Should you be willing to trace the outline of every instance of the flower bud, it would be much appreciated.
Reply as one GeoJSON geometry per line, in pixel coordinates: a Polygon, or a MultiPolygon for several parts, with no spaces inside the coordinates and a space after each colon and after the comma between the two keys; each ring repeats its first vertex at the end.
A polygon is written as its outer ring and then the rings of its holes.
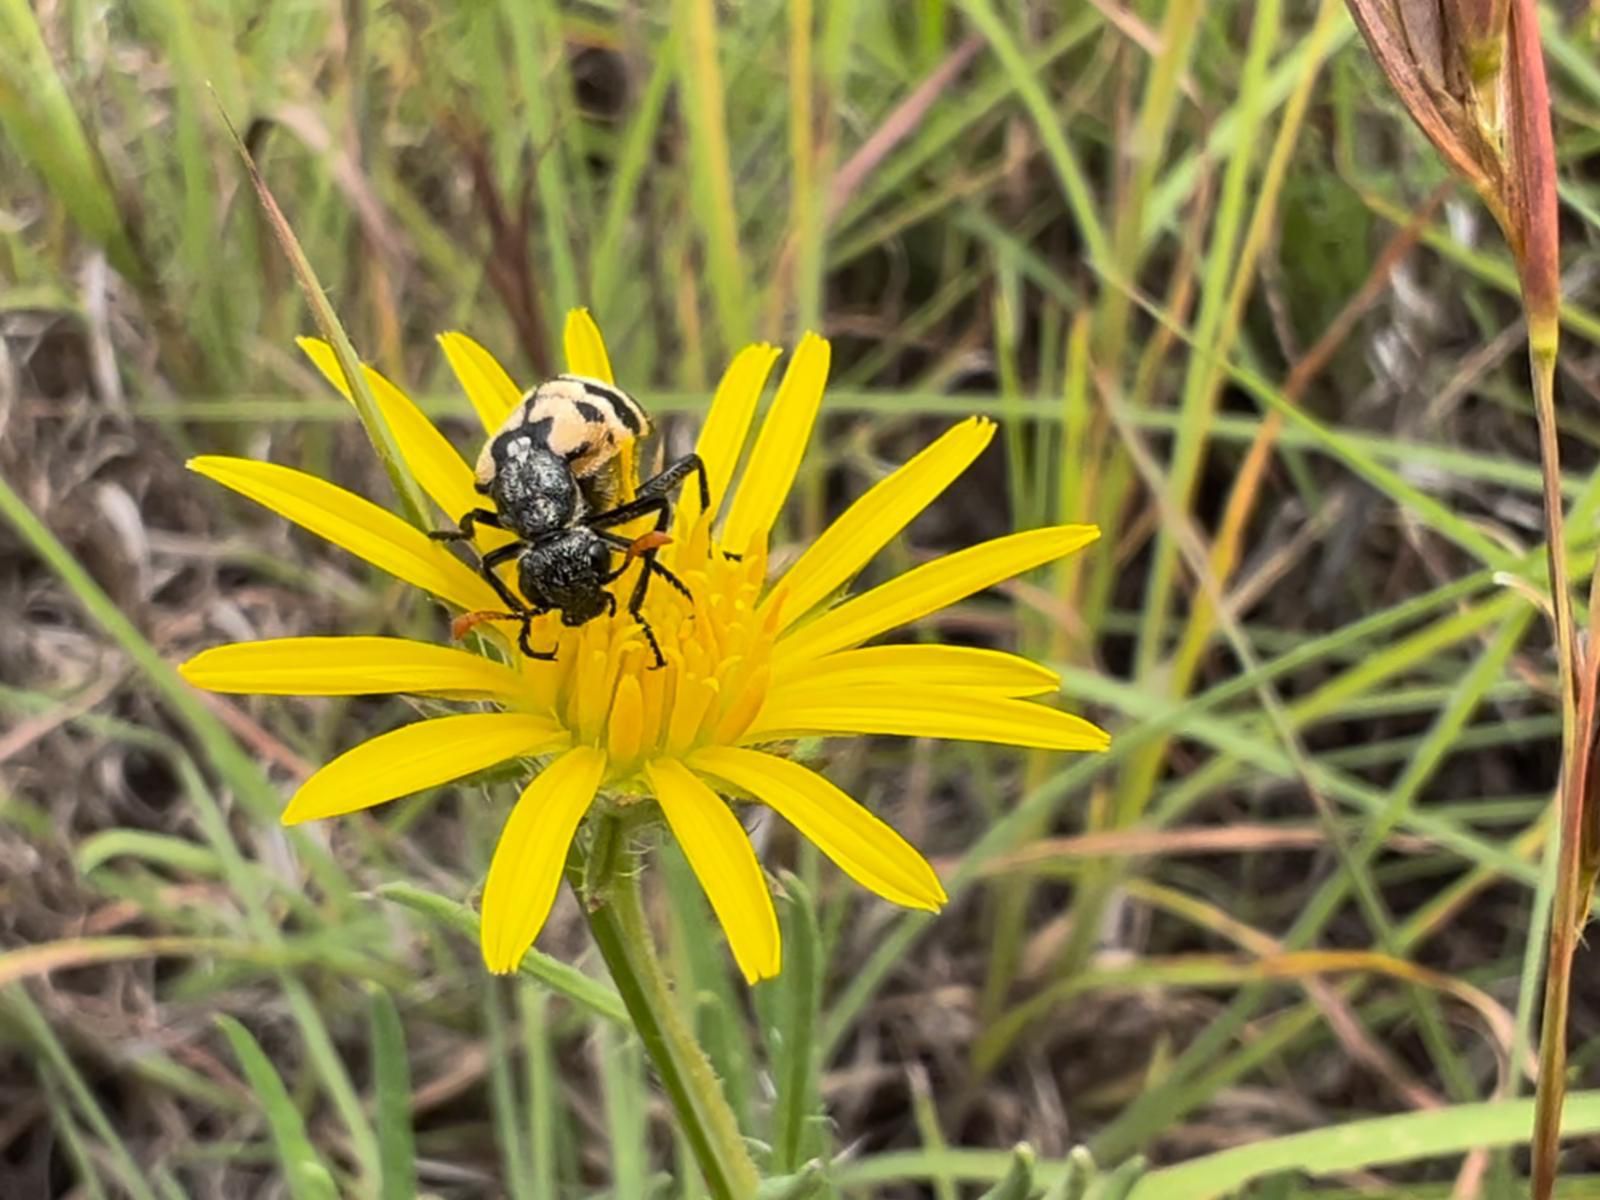
{"type": "Polygon", "coordinates": [[[1534,0],[1346,0],[1377,63],[1414,120],[1452,168],[1473,185],[1500,224],[1516,259],[1532,333],[1553,339],[1559,299],[1555,165],[1548,93],[1534,0]]]}

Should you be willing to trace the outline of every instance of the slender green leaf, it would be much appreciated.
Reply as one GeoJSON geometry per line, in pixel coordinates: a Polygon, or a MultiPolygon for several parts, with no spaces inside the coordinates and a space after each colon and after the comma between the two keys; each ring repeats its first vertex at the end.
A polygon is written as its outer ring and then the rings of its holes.
{"type": "Polygon", "coordinates": [[[782,993],[776,1007],[781,1018],[768,1030],[768,1042],[775,1052],[774,1072],[778,1095],[773,1118],[773,1169],[779,1173],[796,1172],[812,1149],[808,1133],[813,1122],[821,1118],[816,1112],[818,1059],[815,1029],[821,999],[820,940],[815,913],[808,890],[796,876],[786,874],[782,883],[789,900],[783,907],[784,969],[778,979],[767,986],[782,993]]]}
{"type": "Polygon", "coordinates": [[[979,1200],[1028,1200],[1034,1189],[1034,1170],[1036,1162],[1036,1153],[1025,1143],[1017,1146],[1012,1150],[1007,1168],[998,1182],[984,1193],[979,1200]]]}
{"type": "Polygon", "coordinates": [[[34,7],[25,0],[0,0],[0,127],[36,169],[85,234],[105,250],[113,265],[136,285],[148,285],[150,275],[123,217],[120,203],[96,149],[92,146],[60,76],[56,71],[38,25],[34,7]]]}
{"type": "Polygon", "coordinates": [[[286,1184],[295,1200],[336,1200],[338,1192],[333,1175],[311,1144],[303,1118],[274,1066],[255,1039],[243,1025],[230,1016],[220,1015],[217,1020],[261,1105],[261,1111],[268,1123],[286,1184]]]}
{"type": "Polygon", "coordinates": [[[416,1194],[415,1152],[412,1125],[409,1064],[403,1023],[393,999],[386,990],[376,986],[369,988],[369,1016],[376,1100],[376,1127],[379,1145],[382,1200],[413,1200],[416,1194]]]}
{"type": "MultiPolygon", "coordinates": [[[[627,1025],[629,1020],[626,1010],[615,991],[589,977],[570,965],[534,949],[529,951],[519,969],[521,974],[568,998],[592,1013],[615,1023],[627,1025]]],[[[477,914],[462,904],[406,883],[396,882],[383,885],[376,891],[380,897],[393,901],[470,937],[475,945],[478,939],[480,922],[477,914]]]]}
{"type": "Polygon", "coordinates": [[[816,1159],[806,1163],[795,1173],[767,1178],[763,1180],[756,1194],[755,1200],[806,1200],[821,1193],[827,1180],[823,1164],[816,1159]]]}

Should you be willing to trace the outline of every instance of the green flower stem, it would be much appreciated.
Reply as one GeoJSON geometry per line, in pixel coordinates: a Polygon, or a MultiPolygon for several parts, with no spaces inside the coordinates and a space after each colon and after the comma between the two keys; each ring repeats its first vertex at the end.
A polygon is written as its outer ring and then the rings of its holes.
{"type": "MultiPolygon", "coordinates": [[[[616,818],[610,818],[602,829],[595,850],[614,864],[604,881],[589,879],[590,885],[601,884],[602,890],[585,898],[589,926],[618,991],[663,1084],[711,1194],[719,1200],[746,1200],[755,1195],[760,1181],[736,1121],[707,1058],[684,1019],[656,951],[640,898],[637,859],[620,841],[616,818]]],[[[583,882],[584,866],[573,863],[568,874],[575,888],[583,882]]]]}

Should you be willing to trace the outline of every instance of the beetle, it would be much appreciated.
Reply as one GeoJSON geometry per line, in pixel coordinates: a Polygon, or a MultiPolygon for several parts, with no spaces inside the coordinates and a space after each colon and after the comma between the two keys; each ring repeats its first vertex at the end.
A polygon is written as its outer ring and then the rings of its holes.
{"type": "Polygon", "coordinates": [[[480,524],[512,533],[516,540],[480,556],[480,570],[510,611],[503,614],[473,614],[478,620],[501,616],[521,621],[517,644],[526,656],[550,662],[556,650],[535,651],[530,640],[532,618],[559,609],[564,624],[574,628],[616,609],[616,598],[608,589],[637,557],[643,564],[627,608],[643,631],[659,668],[666,662],[642,607],[652,577],[659,577],[688,598],[685,583],[656,559],[670,518],[672,494],[692,475],[696,477],[703,511],[711,506],[706,468],[697,453],[684,456],[641,485],[632,499],[621,503],[623,450],[650,432],[649,418],[635,400],[620,389],[598,380],[568,373],[531,388],[482,448],[475,468],[475,490],[494,506],[473,508],[461,516],[455,529],[434,531],[429,536],[444,541],[469,541],[480,524]],[[653,530],[633,540],[616,533],[614,528],[651,514],[656,518],[653,530]],[[500,564],[516,561],[519,597],[496,572],[500,564]],[[624,552],[622,565],[612,568],[612,554],[624,552]]]}

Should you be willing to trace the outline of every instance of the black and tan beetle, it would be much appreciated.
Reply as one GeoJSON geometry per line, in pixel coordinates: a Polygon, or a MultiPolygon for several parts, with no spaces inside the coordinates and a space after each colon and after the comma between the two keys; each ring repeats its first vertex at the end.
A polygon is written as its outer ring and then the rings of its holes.
{"type": "Polygon", "coordinates": [[[666,663],[642,608],[651,577],[658,576],[688,597],[684,583],[656,559],[669,520],[672,493],[692,474],[697,475],[702,509],[710,507],[707,473],[698,455],[687,454],[641,485],[632,499],[621,504],[623,449],[650,432],[650,421],[638,403],[618,388],[595,379],[563,374],[530,390],[483,447],[476,466],[476,489],[494,504],[463,513],[456,529],[431,533],[438,540],[471,540],[476,524],[506,530],[518,540],[482,555],[479,568],[510,611],[503,614],[469,614],[475,620],[504,617],[520,620],[519,645],[525,656],[553,661],[555,650],[535,651],[530,642],[532,618],[559,609],[564,625],[575,627],[616,609],[616,598],[607,589],[636,557],[643,564],[627,606],[648,640],[658,668],[666,663]],[[652,513],[657,517],[653,531],[633,540],[611,530],[652,513]],[[500,578],[495,568],[516,558],[521,598],[500,578]],[[620,566],[611,566],[615,553],[624,555],[620,566]]]}

